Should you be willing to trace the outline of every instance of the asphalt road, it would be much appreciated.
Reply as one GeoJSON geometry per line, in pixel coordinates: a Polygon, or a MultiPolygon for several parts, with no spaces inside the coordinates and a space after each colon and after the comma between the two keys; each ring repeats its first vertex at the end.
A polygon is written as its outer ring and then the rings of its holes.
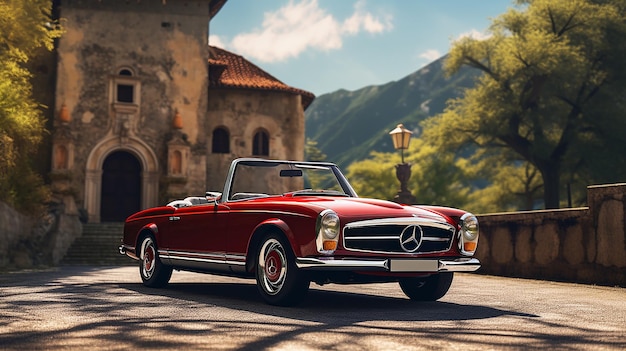
{"type": "Polygon", "coordinates": [[[175,271],[168,289],[151,289],[141,286],[137,267],[63,267],[54,271],[0,274],[0,350],[117,350],[140,349],[236,350],[495,350],[539,348],[569,350],[626,350],[626,289],[485,276],[467,273],[457,274],[449,292],[440,302],[414,303],[407,299],[396,284],[346,285],[313,286],[307,301],[298,307],[280,308],[266,305],[257,294],[254,281],[175,271]]]}

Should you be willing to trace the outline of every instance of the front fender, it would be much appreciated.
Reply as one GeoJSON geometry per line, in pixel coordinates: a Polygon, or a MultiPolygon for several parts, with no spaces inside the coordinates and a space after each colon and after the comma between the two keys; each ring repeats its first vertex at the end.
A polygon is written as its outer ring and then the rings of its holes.
{"type": "Polygon", "coordinates": [[[153,235],[156,241],[157,247],[158,247],[161,242],[158,227],[155,223],[150,223],[145,225],[138,231],[136,237],[135,235],[135,240],[134,245],[136,249],[136,253],[139,258],[140,251],[139,250],[140,241],[144,235],[150,234],[153,235]]]}
{"type": "Polygon", "coordinates": [[[248,246],[249,250],[255,247],[255,243],[259,242],[266,233],[273,228],[279,229],[286,237],[292,250],[297,257],[301,254],[302,250],[301,246],[297,244],[297,241],[293,232],[287,223],[280,219],[276,218],[272,218],[264,221],[257,225],[254,230],[254,233],[251,237],[248,246]]]}

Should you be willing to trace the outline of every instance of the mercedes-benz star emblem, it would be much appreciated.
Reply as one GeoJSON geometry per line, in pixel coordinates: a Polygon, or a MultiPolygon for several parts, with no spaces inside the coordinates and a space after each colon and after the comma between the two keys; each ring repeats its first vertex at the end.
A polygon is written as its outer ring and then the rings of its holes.
{"type": "Polygon", "coordinates": [[[421,243],[423,234],[422,229],[419,225],[410,225],[405,228],[400,235],[400,244],[403,250],[407,252],[415,252],[419,247],[421,243]]]}

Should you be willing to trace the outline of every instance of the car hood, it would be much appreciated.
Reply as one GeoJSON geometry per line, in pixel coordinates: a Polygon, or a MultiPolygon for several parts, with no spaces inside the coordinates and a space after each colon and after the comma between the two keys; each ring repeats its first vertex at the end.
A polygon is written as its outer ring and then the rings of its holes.
{"type": "Polygon", "coordinates": [[[423,218],[440,222],[452,222],[449,218],[441,213],[430,210],[408,205],[401,205],[393,202],[382,200],[363,198],[308,197],[302,197],[296,201],[303,202],[326,209],[330,209],[334,211],[344,220],[353,221],[380,218],[409,217],[423,218]]]}

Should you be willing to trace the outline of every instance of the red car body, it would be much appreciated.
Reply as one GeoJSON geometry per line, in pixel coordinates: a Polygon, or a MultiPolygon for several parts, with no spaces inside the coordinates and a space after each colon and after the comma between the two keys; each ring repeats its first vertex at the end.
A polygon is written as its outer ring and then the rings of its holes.
{"type": "Polygon", "coordinates": [[[123,243],[120,252],[140,261],[140,274],[145,285],[159,288],[167,284],[174,269],[256,278],[260,294],[270,304],[289,305],[302,301],[311,281],[318,283],[358,283],[398,281],[403,291],[413,300],[435,300],[444,296],[450,286],[455,271],[476,271],[481,265],[473,256],[478,240],[478,223],[475,216],[462,210],[444,207],[403,205],[388,201],[359,198],[336,166],[330,163],[245,159],[233,160],[222,193],[209,192],[205,197],[192,197],[131,215],[125,222],[123,243]]]}

